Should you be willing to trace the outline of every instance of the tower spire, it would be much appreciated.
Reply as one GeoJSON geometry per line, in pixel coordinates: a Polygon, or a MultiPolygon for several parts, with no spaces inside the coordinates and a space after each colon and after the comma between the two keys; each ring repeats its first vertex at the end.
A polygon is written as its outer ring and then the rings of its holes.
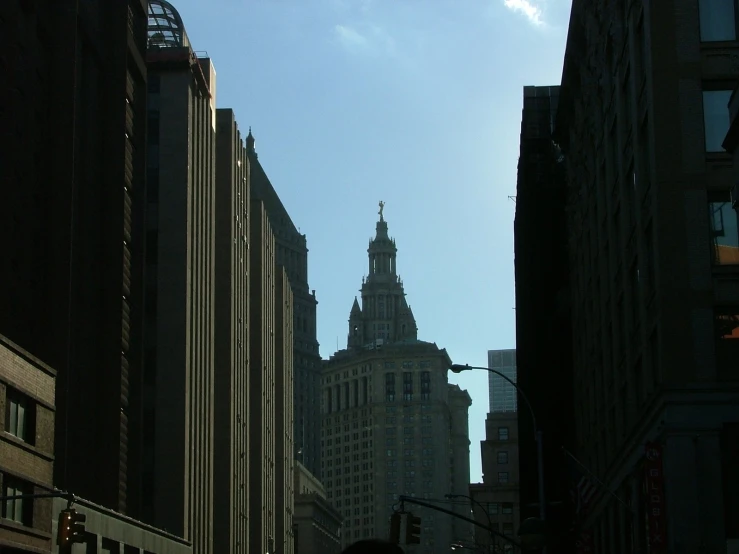
{"type": "Polygon", "coordinates": [[[252,134],[251,126],[250,125],[248,134],[246,138],[246,148],[248,153],[255,154],[255,139],[253,135],[252,134]]]}
{"type": "Polygon", "coordinates": [[[417,327],[411,310],[406,301],[403,285],[396,272],[396,263],[397,249],[395,241],[388,235],[388,224],[384,217],[385,202],[380,201],[375,237],[369,241],[368,256],[369,269],[367,278],[363,280],[361,291],[361,308],[356,298],[350,314],[348,348],[361,348],[373,344],[406,340],[415,340],[417,336],[417,327]]]}

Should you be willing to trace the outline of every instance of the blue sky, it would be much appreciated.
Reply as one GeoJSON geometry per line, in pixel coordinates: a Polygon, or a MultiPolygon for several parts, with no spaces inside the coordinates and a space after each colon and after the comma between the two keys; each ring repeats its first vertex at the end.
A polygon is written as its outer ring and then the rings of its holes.
{"type": "MultiPolygon", "coordinates": [[[[454,362],[485,366],[488,349],[515,348],[513,229],[515,191],[523,85],[559,85],[571,0],[209,0],[173,0],[195,50],[209,53],[217,73],[217,106],[233,108],[243,132],[252,127],[260,160],[297,226],[307,235],[309,249],[309,280],[318,297],[318,334],[323,358],[346,345],[349,311],[367,268],[367,241],[373,235],[380,199],[386,203],[384,214],[398,247],[398,268],[418,324],[420,337],[447,349],[454,362]]],[[[479,441],[484,438],[484,421],[488,408],[487,373],[479,372],[450,377],[470,392],[471,480],[481,480],[479,441]]]]}

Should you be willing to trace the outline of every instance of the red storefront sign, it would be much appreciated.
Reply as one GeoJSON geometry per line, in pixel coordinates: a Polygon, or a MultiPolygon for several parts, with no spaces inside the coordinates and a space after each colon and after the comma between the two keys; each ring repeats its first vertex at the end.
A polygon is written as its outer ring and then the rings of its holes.
{"type": "Polygon", "coordinates": [[[645,475],[647,510],[647,524],[649,551],[653,553],[667,552],[667,540],[664,489],[663,458],[663,451],[662,446],[656,443],[647,443],[646,448],[645,475]]]}

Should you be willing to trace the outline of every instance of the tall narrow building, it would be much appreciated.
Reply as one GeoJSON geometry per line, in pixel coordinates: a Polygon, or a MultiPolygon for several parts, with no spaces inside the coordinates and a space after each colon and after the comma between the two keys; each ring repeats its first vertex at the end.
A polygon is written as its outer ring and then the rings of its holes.
{"type": "Polygon", "coordinates": [[[320,357],[317,339],[316,313],[317,303],[315,292],[309,289],[308,278],[308,252],[306,236],[299,231],[281,201],[260,162],[255,147],[255,140],[250,131],[245,141],[250,162],[252,195],[264,203],[271,226],[275,234],[277,264],[286,269],[293,296],[294,320],[293,328],[294,418],[294,442],[295,456],[313,475],[318,475],[320,466],[320,445],[319,440],[320,420],[318,402],[320,387],[320,357]]]}
{"type": "Polygon", "coordinates": [[[192,542],[194,554],[213,553],[214,404],[215,238],[215,72],[209,59],[196,57],[177,11],[166,0],[151,0],[149,4],[149,42],[147,56],[149,83],[147,231],[146,348],[145,380],[147,387],[145,458],[147,464],[144,482],[146,515],[150,522],[192,542]]]}
{"type": "Polygon", "coordinates": [[[216,213],[215,286],[214,417],[214,503],[213,516],[214,552],[225,554],[238,554],[246,551],[249,538],[248,514],[249,428],[249,308],[249,257],[250,244],[249,213],[250,203],[249,164],[243,140],[232,109],[217,109],[216,114],[216,213]]]}
{"type": "Polygon", "coordinates": [[[275,508],[276,514],[275,533],[276,543],[271,552],[278,552],[286,554],[294,554],[293,519],[295,498],[294,483],[294,472],[295,466],[293,436],[293,417],[294,412],[293,395],[293,364],[294,360],[293,349],[293,316],[294,298],[285,268],[278,266],[276,270],[275,293],[275,432],[275,508]]]}
{"type": "Polygon", "coordinates": [[[0,225],[5,246],[0,262],[0,333],[57,372],[55,395],[54,485],[117,511],[137,516],[139,468],[143,297],[143,204],[145,188],[146,70],[143,62],[146,45],[146,2],[140,0],[113,2],[78,2],[67,0],[45,3],[4,0],[0,9],[0,64],[4,69],[0,85],[0,149],[3,153],[0,175],[3,197],[0,207],[0,225]]]}
{"type": "MultiPolygon", "coordinates": [[[[520,518],[540,517],[536,436],[537,425],[543,436],[543,447],[545,498],[553,501],[545,507],[548,524],[557,529],[572,529],[573,516],[569,500],[571,486],[568,467],[561,447],[573,449],[575,441],[572,360],[573,338],[570,299],[571,280],[565,206],[567,201],[566,177],[561,153],[553,142],[553,130],[561,92],[559,87],[541,86],[525,86],[523,92],[514,235],[516,295],[516,380],[533,406],[536,422],[526,406],[518,406],[520,518]]],[[[560,534],[556,543],[548,546],[548,554],[571,553],[575,547],[573,538],[560,534]]]]}
{"type": "Polygon", "coordinates": [[[274,334],[277,323],[275,313],[276,268],[274,255],[275,238],[262,202],[253,198],[250,204],[250,231],[253,244],[250,248],[250,313],[249,422],[249,479],[248,483],[249,507],[249,551],[254,552],[273,552],[277,521],[277,500],[275,496],[276,431],[275,364],[275,345],[274,334]]]}
{"type": "MultiPolygon", "coordinates": [[[[345,519],[342,540],[345,545],[361,538],[389,536],[389,519],[401,495],[423,499],[439,499],[450,493],[467,494],[469,479],[469,445],[467,416],[470,400],[468,393],[448,384],[447,373],[451,361],[446,351],[433,343],[418,340],[415,319],[406,301],[402,282],[396,272],[396,245],[389,235],[381,203],[380,218],[368,249],[369,273],[362,286],[362,306],[355,300],[349,317],[348,348],[337,352],[323,365],[321,409],[322,425],[321,435],[323,468],[321,474],[329,500],[345,519]]],[[[430,553],[448,548],[460,526],[450,518],[427,509],[407,504],[406,508],[422,518],[421,545],[417,552],[430,553]]]]}

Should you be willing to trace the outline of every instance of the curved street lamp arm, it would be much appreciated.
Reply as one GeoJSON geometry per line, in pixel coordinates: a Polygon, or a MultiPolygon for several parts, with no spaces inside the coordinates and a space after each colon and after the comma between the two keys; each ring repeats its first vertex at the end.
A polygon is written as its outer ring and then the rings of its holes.
{"type": "Polygon", "coordinates": [[[524,401],[528,408],[531,414],[535,431],[539,431],[534,410],[528,398],[521,388],[519,388],[517,384],[507,376],[501,372],[494,369],[478,366],[474,366],[455,364],[450,368],[453,372],[458,373],[465,370],[471,370],[473,369],[484,370],[497,375],[502,378],[515,388],[518,393],[524,401]]]}
{"type": "Polygon", "coordinates": [[[493,528],[492,521],[488,510],[478,501],[472,497],[467,495],[461,494],[450,494],[445,496],[451,499],[454,498],[466,498],[472,503],[476,504],[483,512],[486,515],[488,522],[490,528],[493,528]]]}

